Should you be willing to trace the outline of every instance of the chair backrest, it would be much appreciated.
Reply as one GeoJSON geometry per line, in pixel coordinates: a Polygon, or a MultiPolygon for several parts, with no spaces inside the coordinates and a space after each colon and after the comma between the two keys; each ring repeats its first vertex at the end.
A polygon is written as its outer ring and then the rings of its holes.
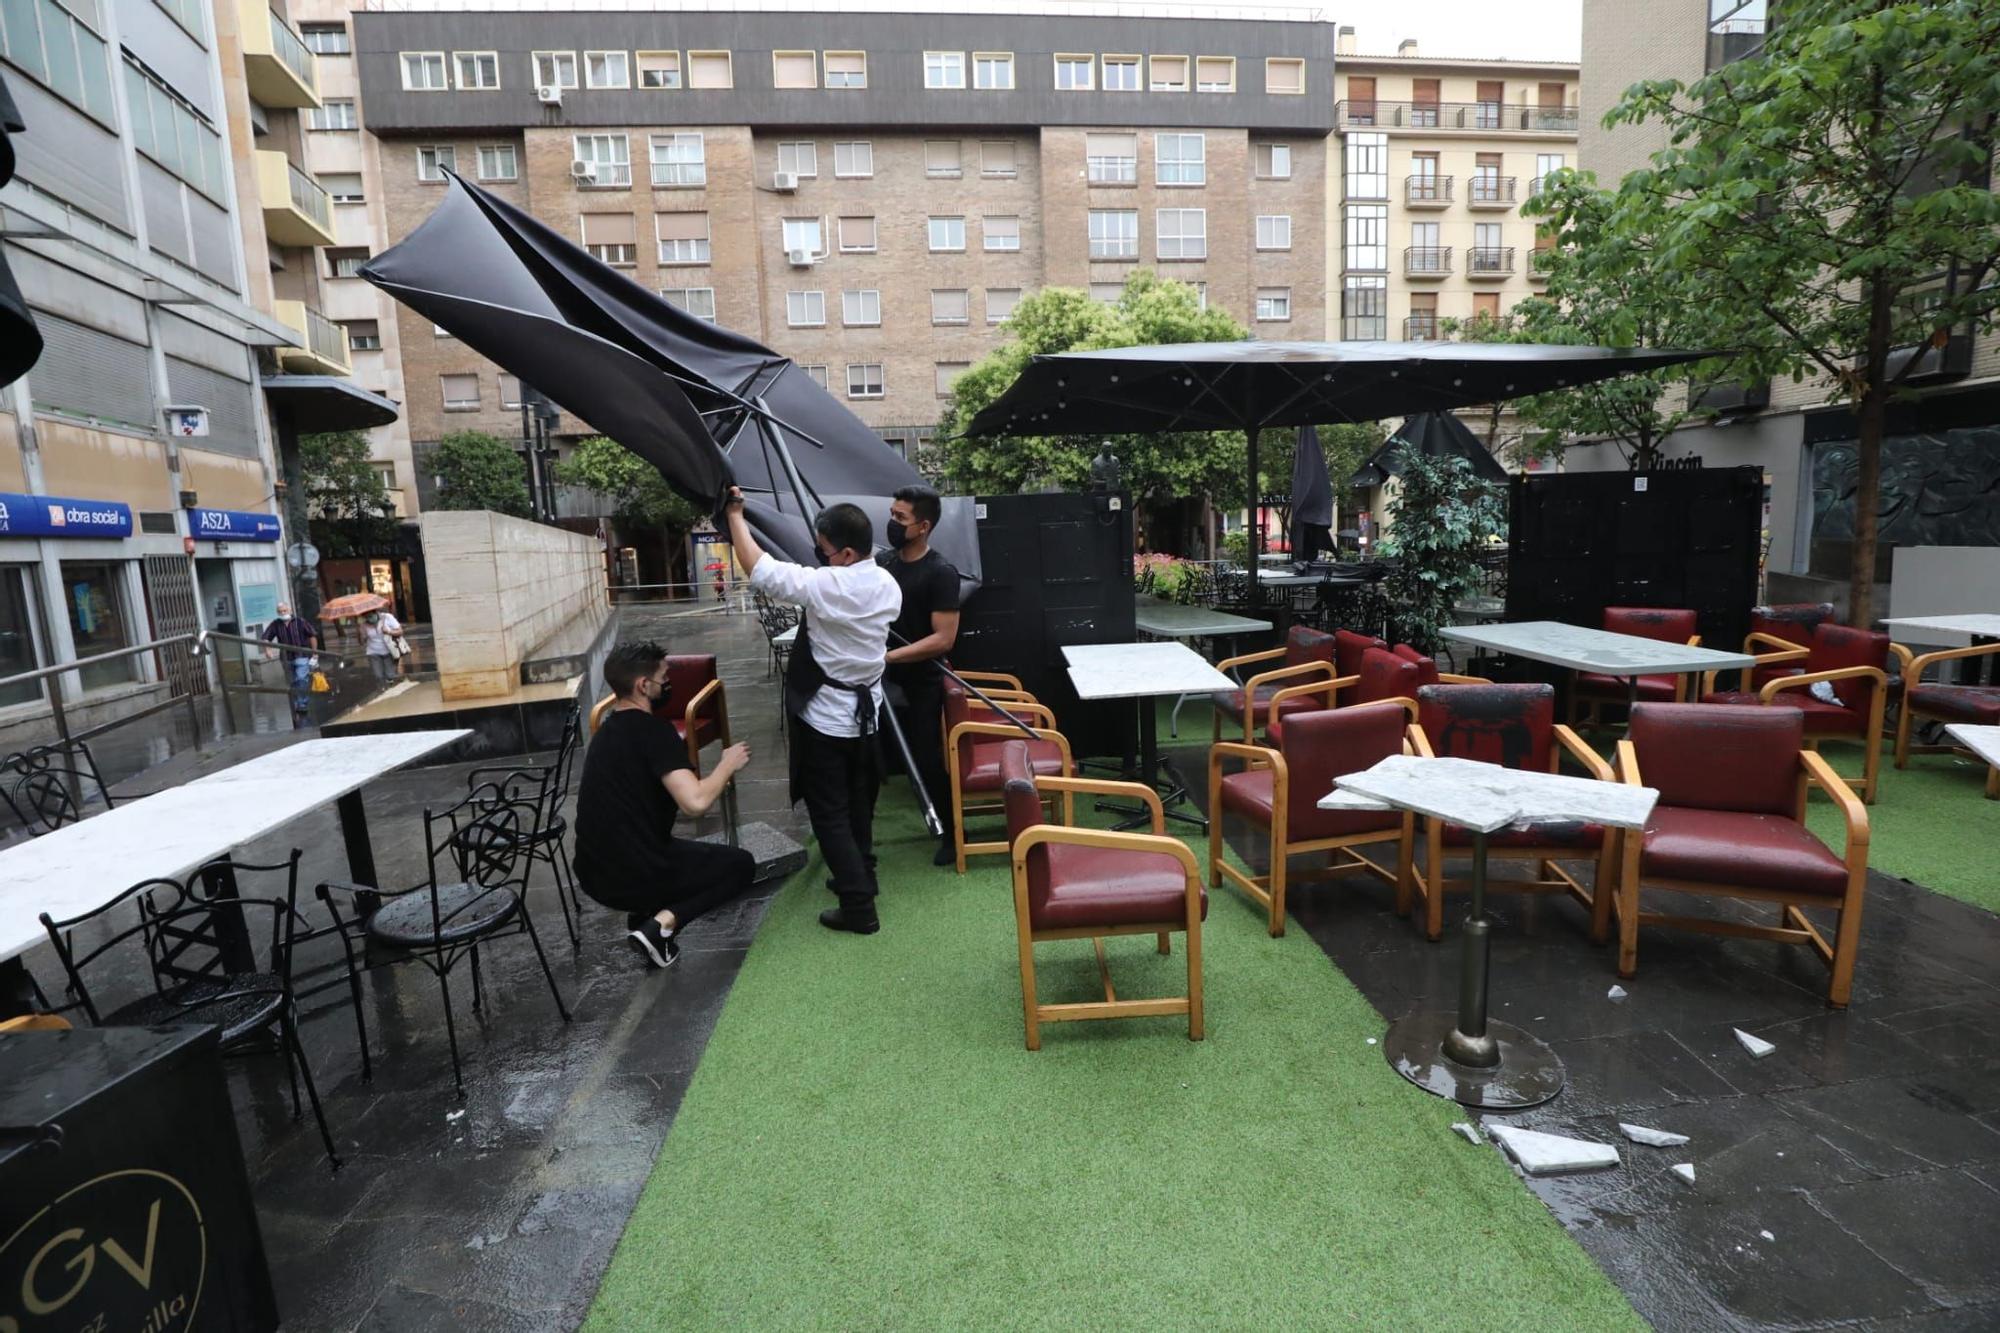
{"type": "Polygon", "coordinates": [[[1608,631],[1665,642],[1684,644],[1698,632],[1696,611],[1689,609],[1641,607],[1606,607],[1603,612],[1602,628],[1608,631]]]}
{"type": "Polygon", "coordinates": [[[1417,664],[1393,652],[1371,648],[1362,654],[1358,680],[1348,704],[1369,704],[1400,697],[1414,697],[1419,686],[1420,670],[1417,664]]]}
{"type": "Polygon", "coordinates": [[[449,882],[465,882],[489,889],[524,888],[532,863],[528,855],[538,826],[539,808],[532,799],[497,799],[477,793],[442,811],[424,810],[424,824],[427,870],[436,915],[436,890],[449,882]]]}
{"type": "Polygon", "coordinates": [[[33,836],[79,821],[94,795],[109,809],[115,804],[86,743],[78,741],[35,746],[0,759],[0,798],[33,836]]]}
{"type": "Polygon", "coordinates": [[[1363,654],[1370,649],[1389,650],[1389,644],[1381,639],[1340,628],[1334,632],[1336,671],[1341,676],[1359,675],[1363,654]]]}
{"type": "Polygon", "coordinates": [[[1398,644],[1391,650],[1398,656],[1415,664],[1418,670],[1417,679],[1418,688],[1440,684],[1440,671],[1434,657],[1407,644],[1398,644]]]}
{"type": "MultiPolygon", "coordinates": [[[[1007,840],[1010,848],[1027,829],[1045,821],[1040,798],[1036,788],[1028,746],[1025,740],[1002,741],[999,761],[1003,804],[1007,825],[1007,840]]],[[[1038,918],[1049,894],[1050,880],[1046,845],[1039,845],[1029,850],[1025,866],[1029,892],[1031,923],[1038,918]]]]}
{"type": "Polygon", "coordinates": [[[688,655],[668,655],[665,659],[668,675],[667,710],[675,717],[681,716],[696,694],[711,682],[717,679],[717,659],[714,655],[692,654],[688,655]]]}
{"type": "Polygon", "coordinates": [[[1334,636],[1306,625],[1294,625],[1287,634],[1284,663],[1288,668],[1318,661],[1333,665],[1336,660],[1336,645],[1334,636]]]}
{"type": "Polygon", "coordinates": [[[1418,690],[1419,723],[1436,756],[1491,762],[1510,769],[1541,772],[1549,771],[1554,727],[1554,688],[1546,683],[1476,685],[1434,684],[1418,690]]]}
{"type": "Polygon", "coordinates": [[[1798,708],[1779,706],[1750,708],[1719,704],[1673,704],[1639,703],[1632,708],[1629,731],[1643,784],[1659,790],[1661,805],[1790,816],[1796,812],[1804,716],[1798,708]]]}
{"type": "Polygon", "coordinates": [[[554,765],[554,772],[550,795],[553,809],[560,806],[569,789],[576,754],[580,747],[581,737],[581,705],[574,702],[566,713],[554,765]]]}
{"type": "MultiPolygon", "coordinates": [[[[1810,673],[1862,666],[1885,667],[1889,652],[1890,636],[1885,633],[1864,630],[1833,623],[1822,623],[1813,629],[1804,671],[1810,673]]],[[[1847,707],[1859,710],[1869,708],[1874,683],[1864,678],[1851,678],[1831,682],[1834,694],[1847,707]]]]}
{"type": "Polygon", "coordinates": [[[1750,628],[1752,632],[1767,634],[1804,646],[1809,646],[1813,632],[1819,625],[1832,621],[1837,613],[1833,602],[1766,605],[1752,608],[1750,615],[1750,628]]]}
{"type": "Polygon", "coordinates": [[[1333,789],[1335,778],[1370,768],[1385,757],[1402,753],[1408,715],[1399,704],[1372,704],[1301,713],[1285,719],[1281,749],[1288,772],[1288,820],[1297,828],[1318,820],[1317,802],[1333,789]]]}

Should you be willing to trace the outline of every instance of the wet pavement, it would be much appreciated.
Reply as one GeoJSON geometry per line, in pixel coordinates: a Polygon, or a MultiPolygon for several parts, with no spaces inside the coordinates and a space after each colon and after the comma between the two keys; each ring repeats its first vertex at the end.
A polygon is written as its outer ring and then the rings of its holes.
{"type": "MultiPolygon", "coordinates": [[[[2000,1328],[2000,1064],[1992,1046],[2000,1025],[2000,917],[1878,873],[1870,877],[1852,1004],[1845,1013],[1825,1007],[1826,969],[1802,947],[1642,928],[1638,976],[1620,983],[1613,949],[1589,944],[1585,909],[1564,897],[1494,893],[1492,1013],[1548,1041],[1567,1066],[1568,1089],[1545,1106],[1506,1117],[1505,1123],[1618,1145],[1622,1162],[1612,1169],[1526,1181],[1653,1325],[1664,1330],[1843,1328],[2000,1328]],[[1685,1147],[1654,1149],[1625,1140],[1619,1121],[1690,1135],[1685,1147]],[[1777,1045],[1775,1053],[1753,1060],[1732,1034],[1738,1027],[1777,1045]],[[1674,1163],[1694,1164],[1693,1187],[1669,1172],[1674,1163]],[[1629,993],[1621,1003],[1606,998],[1615,983],[1629,993]]],[[[1417,925],[1394,916],[1389,886],[1351,875],[1290,893],[1292,916],[1387,1018],[1455,1004],[1463,896],[1448,901],[1445,939],[1426,944],[1417,925]]],[[[1751,907],[1691,897],[1660,909],[1751,919],[1751,907]]],[[[1232,819],[1231,845],[1253,851],[1232,819]]],[[[1210,911],[1253,909],[1223,900],[1210,911]]]]}

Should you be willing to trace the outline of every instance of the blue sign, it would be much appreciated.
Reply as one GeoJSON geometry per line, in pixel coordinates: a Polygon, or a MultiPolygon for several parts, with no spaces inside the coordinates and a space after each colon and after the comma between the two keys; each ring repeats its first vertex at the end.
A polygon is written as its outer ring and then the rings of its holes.
{"type": "Polygon", "coordinates": [[[0,537],[49,537],[58,538],[129,537],[133,531],[132,509],[125,503],[75,498],[0,492],[0,537]]]}
{"type": "Polygon", "coordinates": [[[188,510],[190,535],[199,540],[277,542],[280,538],[280,522],[276,515],[261,512],[196,508],[188,510]]]}

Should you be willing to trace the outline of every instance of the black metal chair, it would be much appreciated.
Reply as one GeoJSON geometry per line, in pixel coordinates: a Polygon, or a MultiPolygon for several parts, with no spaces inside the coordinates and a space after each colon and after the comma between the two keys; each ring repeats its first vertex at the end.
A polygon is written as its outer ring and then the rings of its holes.
{"type": "Polygon", "coordinates": [[[353,954],[355,935],[395,956],[390,960],[422,963],[438,980],[443,1000],[457,1094],[465,1095],[448,973],[463,960],[470,960],[474,1013],[484,1011],[478,948],[491,939],[525,933],[531,942],[563,1022],[571,1021],[534,927],[524,894],[539,813],[531,801],[470,797],[442,812],[424,811],[427,882],[399,891],[339,882],[321,883],[315,891],[329,909],[349,962],[357,1030],[363,1054],[364,1079],[373,1076],[353,954]],[[336,902],[338,895],[356,898],[374,894],[385,901],[344,918],[336,902]]]}
{"type": "MultiPolygon", "coordinates": [[[[184,883],[166,879],[144,881],[90,912],[59,921],[44,913],[39,916],[65,972],[70,1001],[60,1012],[80,1011],[95,1026],[216,1025],[224,1048],[244,1046],[276,1029],[287,1060],[295,1120],[303,1118],[298,1086],[302,1076],[332,1170],[341,1166],[299,1036],[296,996],[292,983],[292,952],[300,917],[296,904],[300,851],[294,850],[287,861],[265,865],[226,861],[211,862],[184,883]],[[90,970],[102,978],[135,947],[144,951],[154,991],[106,1010],[85,976],[90,970]],[[139,919],[82,948],[77,943],[79,928],[104,918],[135,899],[139,919]],[[283,897],[240,897],[235,893],[241,875],[284,874],[283,897]],[[260,966],[248,919],[259,915],[269,915],[268,954],[260,966]]],[[[127,964],[116,971],[128,979],[135,971],[127,964]]],[[[85,929],[85,938],[97,938],[96,929],[85,929]]]]}
{"type": "Polygon", "coordinates": [[[34,837],[82,819],[94,793],[108,810],[115,803],[86,743],[72,740],[33,747],[0,759],[0,795],[17,821],[34,837]]]}
{"type": "Polygon", "coordinates": [[[567,932],[574,949],[580,947],[581,900],[567,843],[568,826],[563,812],[582,732],[580,705],[573,703],[566,716],[555,758],[550,764],[477,768],[468,773],[468,796],[492,804],[527,802],[536,809],[536,823],[528,839],[529,876],[535,863],[548,863],[567,932]]]}
{"type": "Polygon", "coordinates": [[[755,610],[766,639],[770,655],[767,678],[774,675],[782,677],[786,669],[792,645],[778,643],[779,636],[798,625],[802,614],[799,608],[782,605],[772,601],[761,592],[753,592],[755,610]]]}

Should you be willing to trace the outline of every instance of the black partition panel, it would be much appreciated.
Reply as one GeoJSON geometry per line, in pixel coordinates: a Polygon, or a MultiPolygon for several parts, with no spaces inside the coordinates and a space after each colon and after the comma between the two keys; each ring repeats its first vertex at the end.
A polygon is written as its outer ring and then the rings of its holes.
{"type": "Polygon", "coordinates": [[[1733,650],[1741,644],[1757,594],[1765,486],[1757,468],[1746,467],[1517,477],[1511,482],[1508,620],[1551,620],[1596,627],[1606,606],[1657,606],[1695,609],[1704,645],[1733,650]]]}
{"type": "Polygon", "coordinates": [[[1130,746],[1133,708],[1079,703],[1071,687],[1061,649],[1069,644],[1124,643],[1135,641],[1130,503],[1102,495],[1032,494],[978,497],[976,511],[984,582],[966,605],[951,662],[962,669],[1008,671],[1055,710],[1074,749],[1081,754],[1123,753],[1130,746]]]}

